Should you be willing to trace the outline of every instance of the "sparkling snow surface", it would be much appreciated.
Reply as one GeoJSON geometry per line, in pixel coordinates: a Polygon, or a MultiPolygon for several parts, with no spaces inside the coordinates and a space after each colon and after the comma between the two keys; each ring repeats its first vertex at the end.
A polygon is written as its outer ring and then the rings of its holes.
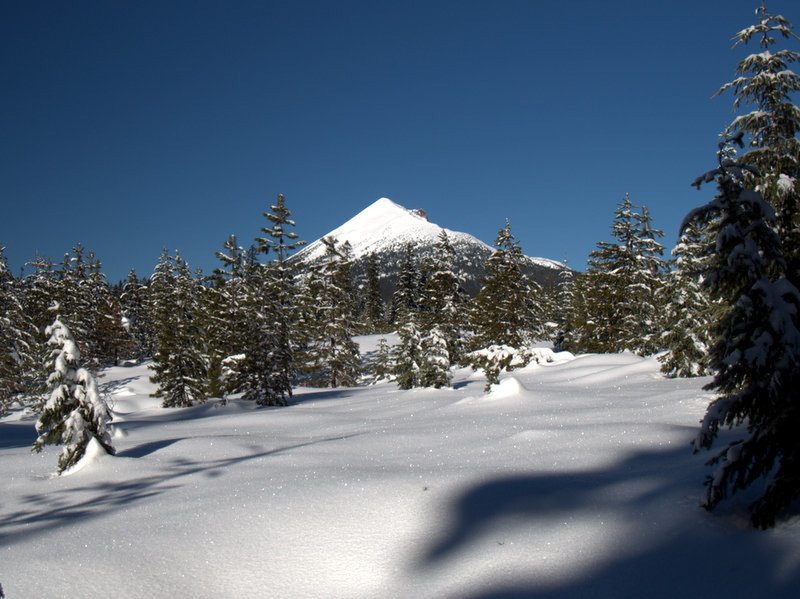
{"type": "MultiPolygon", "coordinates": [[[[112,368],[99,381],[115,411],[117,457],[97,455],[74,475],[54,477],[58,447],[31,454],[35,422],[16,413],[0,421],[0,581],[8,599],[62,597],[211,597],[322,598],[697,597],[800,597],[800,522],[794,520],[766,533],[747,529],[742,497],[713,515],[697,507],[708,454],[692,455],[689,446],[710,397],[700,388],[708,379],[670,380],[661,377],[656,360],[620,354],[579,356],[569,361],[529,367],[506,375],[490,394],[483,394],[484,379],[467,369],[456,371],[453,389],[399,391],[392,382],[354,389],[299,389],[289,407],[263,410],[245,402],[180,409],[159,409],[145,366],[112,368]]],[[[376,348],[375,337],[361,340],[362,351],[376,348]]]]}
{"type": "MultiPolygon", "coordinates": [[[[452,245],[457,246],[461,242],[468,244],[477,243],[492,251],[492,247],[468,234],[449,230],[428,221],[418,214],[399,205],[387,198],[381,198],[339,227],[330,232],[327,236],[333,236],[341,243],[349,241],[356,259],[366,256],[373,252],[378,253],[387,247],[402,247],[411,242],[419,242],[425,240],[431,243],[437,242],[441,230],[445,230],[452,245]]],[[[298,257],[311,261],[322,258],[325,251],[324,246],[319,239],[298,253],[298,257]]],[[[563,268],[563,264],[543,258],[530,258],[535,263],[548,268],[563,268]]]]}

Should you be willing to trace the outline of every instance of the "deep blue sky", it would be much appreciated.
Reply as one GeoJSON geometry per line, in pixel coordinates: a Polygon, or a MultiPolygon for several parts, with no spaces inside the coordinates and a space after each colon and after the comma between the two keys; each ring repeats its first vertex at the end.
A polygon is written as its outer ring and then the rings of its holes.
{"type": "MultiPolygon", "coordinates": [[[[732,96],[710,99],[749,49],[731,51],[731,37],[753,22],[757,0],[597,1],[282,1],[63,1],[6,0],[0,4],[0,199],[0,241],[15,272],[38,251],[58,261],[77,241],[96,252],[111,282],[125,277],[131,267],[149,276],[162,248],[179,249],[191,265],[209,271],[217,265],[213,254],[233,232],[247,245],[265,223],[261,213],[283,192],[301,237],[312,242],[384,195],[409,208],[424,208],[433,222],[492,242],[507,217],[526,254],[563,260],[580,269],[598,241],[608,239],[614,207],[627,191],[635,204],[646,204],[670,248],[684,213],[713,195],[713,185],[698,193],[688,183],[714,165],[717,136],[731,118],[732,96]]],[[[796,0],[773,0],[768,7],[800,25],[796,0]]]]}

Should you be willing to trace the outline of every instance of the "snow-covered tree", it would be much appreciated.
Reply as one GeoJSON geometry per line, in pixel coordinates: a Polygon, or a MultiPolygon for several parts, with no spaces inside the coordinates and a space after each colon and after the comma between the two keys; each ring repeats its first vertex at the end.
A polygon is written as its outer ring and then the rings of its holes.
{"type": "Polygon", "coordinates": [[[404,256],[399,268],[399,272],[392,299],[390,322],[396,325],[400,325],[406,322],[409,316],[416,314],[419,309],[419,287],[420,289],[418,266],[415,259],[413,245],[409,242],[405,248],[404,256]]]}
{"type": "Polygon", "coordinates": [[[115,454],[109,431],[110,414],[105,403],[99,394],[94,377],[87,369],[80,367],[80,352],[67,326],[58,317],[46,331],[50,337],[49,344],[54,347],[51,358],[52,373],[48,379],[49,397],[36,425],[39,435],[33,449],[38,452],[46,445],[53,444],[63,445],[58,462],[58,472],[61,473],[78,462],[94,438],[108,454],[115,454]]]}
{"type": "Polygon", "coordinates": [[[711,375],[708,363],[708,349],[712,342],[711,332],[714,307],[702,285],[706,269],[705,257],[709,254],[708,241],[695,222],[688,222],[673,252],[674,266],[667,279],[667,283],[663,290],[665,297],[664,331],[661,342],[668,351],[658,358],[662,363],[662,371],[669,376],[687,377],[711,375]]]}
{"type": "Polygon", "coordinates": [[[145,282],[140,281],[134,269],[130,270],[127,280],[124,283],[120,300],[122,311],[127,322],[127,329],[134,342],[133,352],[136,359],[142,361],[153,353],[153,341],[154,333],[147,309],[147,298],[148,288],[145,282]]]}
{"type": "Polygon", "coordinates": [[[717,469],[706,481],[705,507],[711,509],[730,494],[764,480],[763,494],[750,507],[753,524],[762,528],[774,525],[775,518],[800,496],[800,405],[800,291],[785,277],[786,265],[781,254],[781,241],[772,225],[776,219],[775,211],[758,192],[744,188],[742,172],[746,170],[758,177],[757,169],[727,160],[721,143],[719,167],[698,179],[696,185],[716,179],[719,193],[711,202],[690,212],[683,223],[718,221],[716,242],[705,283],[713,300],[722,297],[731,303],[717,327],[717,339],[710,349],[710,366],[717,373],[707,388],[719,394],[709,406],[694,444],[695,450],[712,448],[718,437],[720,427],[736,427],[737,433],[710,461],[717,469]]]}
{"type": "Polygon", "coordinates": [[[420,292],[419,307],[419,318],[421,327],[427,336],[436,327],[445,341],[450,362],[457,362],[463,354],[463,329],[465,325],[468,298],[454,269],[455,252],[444,229],[440,234],[432,256],[424,261],[425,281],[420,292]]]}
{"type": "Polygon", "coordinates": [[[470,312],[470,320],[475,336],[473,342],[476,347],[485,347],[496,344],[505,344],[517,346],[526,344],[540,337],[544,331],[538,304],[541,288],[524,274],[523,268],[528,261],[511,231],[510,224],[506,220],[506,226],[499,231],[495,244],[495,250],[486,262],[486,273],[482,288],[472,304],[470,312]]]}
{"type": "Polygon", "coordinates": [[[448,349],[448,341],[446,335],[439,326],[434,326],[422,340],[422,351],[419,378],[419,385],[423,387],[432,387],[439,388],[449,386],[452,376],[450,372],[451,361],[448,349]]]}
{"type": "Polygon", "coordinates": [[[356,323],[353,317],[352,298],[348,293],[351,264],[337,245],[337,239],[330,237],[322,238],[326,253],[324,262],[312,272],[310,286],[314,309],[316,315],[309,352],[313,370],[326,373],[330,387],[355,385],[358,376],[360,356],[358,346],[352,339],[356,329],[356,323]]]}
{"type": "Polygon", "coordinates": [[[721,87],[717,95],[731,89],[734,95],[733,110],[744,109],[744,113],[734,119],[724,133],[728,137],[743,136],[747,148],[740,159],[740,163],[754,166],[759,174],[744,171],[745,185],[760,192],[776,211],[775,227],[781,240],[783,257],[787,264],[786,275],[793,285],[800,288],[800,138],[800,108],[792,101],[792,95],[800,91],[800,76],[790,68],[791,64],[800,62],[800,53],[789,49],[775,49],[779,39],[796,41],[800,39],[792,31],[792,24],[781,15],[770,14],[763,3],[756,11],[758,22],[737,33],[734,48],[757,40],[760,51],[747,56],[737,64],[737,78],[721,87]]]}
{"type": "Polygon", "coordinates": [[[412,317],[409,317],[405,324],[398,330],[399,342],[393,349],[393,357],[394,367],[392,373],[400,389],[410,389],[420,384],[420,364],[422,360],[422,341],[420,333],[412,317]]]}
{"type": "Polygon", "coordinates": [[[655,240],[664,233],[651,227],[651,218],[645,206],[639,213],[626,194],[615,210],[612,228],[613,242],[599,242],[596,249],[590,253],[587,272],[575,280],[572,289],[572,303],[564,337],[564,347],[570,351],[593,352],[615,352],[627,350],[643,355],[655,353],[660,347],[663,306],[659,300],[663,295],[660,290],[664,283],[666,264],[661,257],[664,248],[655,240]]]}
{"type": "Polygon", "coordinates": [[[198,310],[198,283],[193,277],[186,262],[176,253],[174,258],[168,255],[165,249],[150,280],[150,308],[156,332],[155,345],[151,381],[159,385],[153,397],[163,397],[163,407],[183,407],[206,401],[208,389],[208,360],[198,310]]]}
{"type": "Polygon", "coordinates": [[[4,252],[5,248],[0,244],[0,416],[4,415],[13,402],[23,397],[27,389],[27,380],[35,370],[33,362],[36,358],[34,337],[36,332],[33,323],[24,310],[21,299],[22,285],[9,273],[4,252]]]}
{"type": "Polygon", "coordinates": [[[390,378],[394,366],[391,353],[391,349],[385,337],[380,337],[376,354],[374,359],[372,368],[375,379],[375,382],[390,378]]]}
{"type": "Polygon", "coordinates": [[[365,278],[362,291],[363,297],[363,307],[360,314],[360,319],[365,333],[372,334],[384,331],[386,327],[384,305],[381,293],[375,254],[372,253],[367,256],[365,278]]]}

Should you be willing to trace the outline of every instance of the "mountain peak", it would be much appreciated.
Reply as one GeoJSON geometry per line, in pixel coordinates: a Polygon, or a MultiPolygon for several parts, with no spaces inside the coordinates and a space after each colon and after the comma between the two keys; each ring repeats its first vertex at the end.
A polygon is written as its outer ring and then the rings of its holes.
{"type": "MultiPolygon", "coordinates": [[[[349,242],[355,259],[361,258],[375,252],[380,252],[388,246],[398,247],[410,243],[417,244],[437,240],[441,231],[446,230],[449,237],[467,235],[450,231],[428,221],[426,212],[420,209],[410,210],[385,197],[379,199],[327,235],[336,238],[339,243],[349,242]]],[[[298,255],[307,260],[313,260],[321,256],[324,251],[321,242],[316,241],[302,250],[298,255]]]]}

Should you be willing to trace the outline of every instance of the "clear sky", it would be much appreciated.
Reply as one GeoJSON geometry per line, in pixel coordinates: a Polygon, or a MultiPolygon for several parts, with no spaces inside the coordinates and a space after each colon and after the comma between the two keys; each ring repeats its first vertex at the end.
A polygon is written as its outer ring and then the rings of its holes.
{"type": "MultiPolygon", "coordinates": [[[[63,1],[5,0],[0,4],[0,239],[14,273],[38,251],[58,261],[77,241],[96,252],[111,282],[124,278],[131,267],[149,276],[163,247],[180,250],[192,267],[216,268],[215,252],[232,232],[247,246],[266,221],[261,215],[282,192],[302,238],[312,242],[384,195],[407,208],[425,208],[432,222],[492,242],[507,217],[526,254],[564,260],[580,270],[598,241],[608,239],[614,208],[627,191],[635,205],[646,204],[670,248],[684,213],[713,196],[713,185],[698,193],[688,184],[714,165],[718,134],[731,119],[732,96],[710,99],[751,48],[731,50],[733,35],[753,22],[758,0],[588,1],[436,0],[358,1],[63,1]]],[[[772,0],[767,6],[800,26],[800,8],[795,0],[772,0]]]]}

